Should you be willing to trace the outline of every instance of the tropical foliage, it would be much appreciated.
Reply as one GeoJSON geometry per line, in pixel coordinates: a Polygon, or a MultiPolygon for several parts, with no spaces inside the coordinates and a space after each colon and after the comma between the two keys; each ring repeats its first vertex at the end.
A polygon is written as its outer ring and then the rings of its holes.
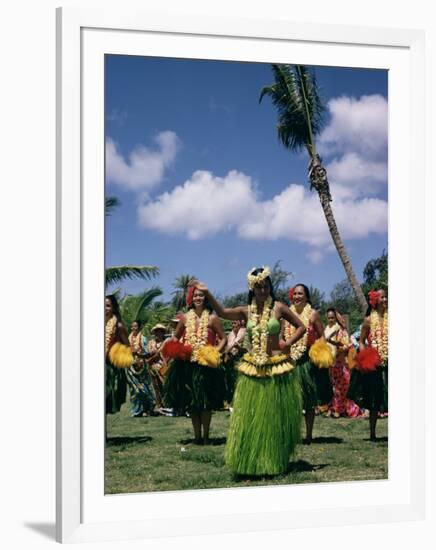
{"type": "Polygon", "coordinates": [[[155,266],[142,266],[124,265],[122,266],[107,267],[105,271],[106,282],[106,286],[119,283],[127,279],[139,278],[144,280],[148,280],[159,275],[159,268],[155,266]]]}

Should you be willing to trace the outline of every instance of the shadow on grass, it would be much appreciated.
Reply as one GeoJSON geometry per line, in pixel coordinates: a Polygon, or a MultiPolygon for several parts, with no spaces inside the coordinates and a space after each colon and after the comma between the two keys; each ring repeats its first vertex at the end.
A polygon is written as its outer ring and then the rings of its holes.
{"type": "MultiPolygon", "coordinates": [[[[210,437],[209,442],[206,446],[218,446],[223,445],[226,443],[226,439],[227,438],[224,437],[220,438],[211,438],[210,437]]],[[[202,446],[205,444],[201,441],[202,442],[198,442],[193,438],[187,438],[189,439],[184,439],[179,441],[179,444],[188,445],[190,444],[195,445],[202,446]]]]}
{"type": "Polygon", "coordinates": [[[108,437],[106,441],[106,446],[116,446],[132,444],[139,444],[146,443],[152,440],[153,438],[149,436],[143,436],[129,437],[123,436],[121,437],[108,437]]]}
{"type": "Polygon", "coordinates": [[[310,472],[314,472],[322,469],[330,465],[328,464],[320,464],[314,465],[306,461],[302,460],[298,460],[288,464],[287,471],[281,474],[266,475],[268,474],[252,475],[234,474],[233,478],[236,482],[240,482],[252,480],[254,481],[263,480],[272,480],[280,476],[290,474],[288,473],[310,472]]]}
{"type": "Polygon", "coordinates": [[[388,438],[387,436],[383,436],[381,437],[376,437],[376,439],[374,440],[367,438],[363,439],[363,441],[368,442],[388,442],[388,438]]]}
{"type": "Polygon", "coordinates": [[[325,437],[321,436],[319,437],[313,437],[311,443],[314,444],[338,444],[343,443],[344,440],[342,438],[331,436],[333,437],[325,437]]]}
{"type": "Polygon", "coordinates": [[[330,465],[328,464],[318,464],[314,465],[304,460],[299,460],[289,463],[287,470],[287,473],[307,472],[311,472],[318,471],[330,465]]]}

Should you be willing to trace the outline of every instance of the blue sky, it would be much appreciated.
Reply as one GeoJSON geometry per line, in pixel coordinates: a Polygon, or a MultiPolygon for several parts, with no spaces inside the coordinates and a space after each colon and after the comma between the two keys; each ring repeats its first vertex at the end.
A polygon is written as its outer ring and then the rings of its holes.
{"type": "MultiPolygon", "coordinates": [[[[153,58],[111,55],[106,57],[106,194],[118,196],[122,204],[106,220],[106,265],[141,264],[160,266],[160,276],[155,281],[164,291],[164,297],[169,298],[175,277],[183,273],[194,274],[222,296],[246,290],[246,272],[252,267],[282,261],[282,267],[295,274],[290,283],[301,282],[318,287],[328,295],[335,284],[346,277],[332,244],[317,196],[307,186],[307,155],[291,153],[278,141],[276,132],[277,114],[268,97],[259,104],[260,89],[274,80],[268,64],[153,58]]],[[[319,139],[319,149],[327,168],[332,191],[334,212],[357,275],[361,279],[364,264],[387,248],[387,71],[314,67],[315,73],[327,107],[325,128],[319,139]]],[[[122,285],[126,292],[138,292],[151,284],[133,280],[122,285]]]]}

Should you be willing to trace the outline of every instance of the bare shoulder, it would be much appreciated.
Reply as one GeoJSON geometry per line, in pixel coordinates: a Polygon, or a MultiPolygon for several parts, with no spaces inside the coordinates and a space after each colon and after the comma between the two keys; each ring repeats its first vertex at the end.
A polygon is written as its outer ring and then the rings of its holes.
{"type": "Polygon", "coordinates": [[[320,316],[319,311],[313,308],[312,309],[310,320],[313,322],[320,320],[321,320],[320,316]]]}

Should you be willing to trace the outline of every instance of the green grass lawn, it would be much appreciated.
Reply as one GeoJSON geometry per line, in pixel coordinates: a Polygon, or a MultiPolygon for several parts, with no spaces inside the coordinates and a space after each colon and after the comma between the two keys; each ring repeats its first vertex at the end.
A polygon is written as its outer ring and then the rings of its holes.
{"type": "Polygon", "coordinates": [[[368,419],[339,419],[316,417],[313,444],[299,446],[286,474],[274,477],[248,478],[236,478],[224,465],[224,450],[230,414],[227,410],[214,413],[211,426],[212,445],[198,446],[192,443],[191,419],[183,417],[166,417],[130,418],[128,414],[128,406],[124,405],[121,412],[107,417],[108,438],[106,447],[105,490],[108,494],[200,489],[341,481],[386,479],[388,475],[388,445],[387,441],[388,419],[379,419],[377,426],[378,442],[368,441],[368,419]]]}

